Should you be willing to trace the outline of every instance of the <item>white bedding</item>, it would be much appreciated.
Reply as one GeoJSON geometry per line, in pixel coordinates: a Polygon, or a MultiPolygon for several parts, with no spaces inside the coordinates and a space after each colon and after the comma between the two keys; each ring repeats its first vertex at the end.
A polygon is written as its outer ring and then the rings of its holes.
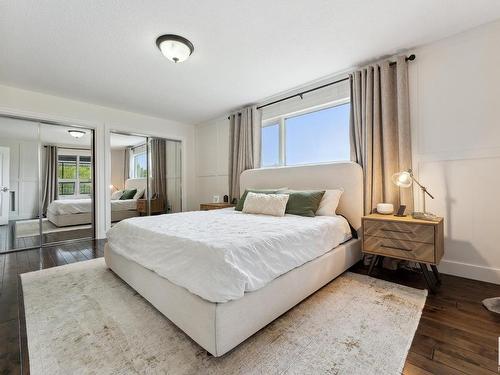
{"type": "Polygon", "coordinates": [[[108,231],[108,244],[113,251],[153,271],[172,282],[209,301],[222,302],[240,298],[247,292],[258,290],[277,277],[325,253],[352,237],[348,222],[341,216],[318,216],[313,218],[290,215],[278,217],[242,213],[231,209],[190,212],[149,217],[138,217],[121,221],[108,231]]]}
{"type": "MultiPolygon", "coordinates": [[[[53,214],[56,215],[77,214],[82,213],[90,213],[92,210],[92,203],[91,199],[63,199],[61,200],[56,200],[50,203],[47,209],[49,211],[53,214]]],[[[111,207],[112,211],[118,211],[135,210],[137,206],[137,200],[131,199],[126,200],[111,200],[111,207]]]]}

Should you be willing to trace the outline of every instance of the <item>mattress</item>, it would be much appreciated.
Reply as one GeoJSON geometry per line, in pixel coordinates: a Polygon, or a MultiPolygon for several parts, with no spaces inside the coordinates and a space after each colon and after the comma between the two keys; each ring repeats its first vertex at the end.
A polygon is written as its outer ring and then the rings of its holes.
{"type": "MultiPolygon", "coordinates": [[[[50,212],[54,215],[64,215],[71,214],[90,213],[92,210],[92,200],[87,198],[85,199],[68,199],[56,200],[50,203],[47,209],[50,212]]],[[[125,200],[111,200],[111,207],[112,211],[119,211],[136,210],[137,204],[137,200],[131,199],[125,200]]]]}
{"type": "Polygon", "coordinates": [[[311,218],[292,215],[277,217],[241,213],[231,208],[222,210],[188,212],[150,217],[141,217],[129,219],[116,224],[108,233],[108,244],[111,250],[125,258],[133,261],[210,302],[225,302],[243,297],[244,293],[258,290],[279,276],[305,263],[322,255],[351,238],[350,226],[342,216],[319,216],[311,218]]]}

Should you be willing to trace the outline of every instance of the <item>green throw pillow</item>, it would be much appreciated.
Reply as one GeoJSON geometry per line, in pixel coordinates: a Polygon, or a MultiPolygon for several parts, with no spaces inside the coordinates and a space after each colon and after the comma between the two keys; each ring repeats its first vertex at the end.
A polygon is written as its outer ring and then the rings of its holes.
{"type": "Polygon", "coordinates": [[[301,191],[287,190],[282,193],[289,195],[289,199],[287,203],[286,210],[286,214],[290,214],[303,216],[310,217],[314,217],[317,210],[319,206],[325,191],[301,191]]]}
{"type": "Polygon", "coordinates": [[[120,199],[121,200],[133,199],[133,198],[137,192],[137,189],[125,189],[120,199]]]}
{"type": "Polygon", "coordinates": [[[276,194],[277,192],[281,192],[284,190],[274,189],[246,189],[245,191],[237,203],[235,210],[239,211],[243,211],[244,202],[248,193],[249,192],[265,194],[276,194]]]}

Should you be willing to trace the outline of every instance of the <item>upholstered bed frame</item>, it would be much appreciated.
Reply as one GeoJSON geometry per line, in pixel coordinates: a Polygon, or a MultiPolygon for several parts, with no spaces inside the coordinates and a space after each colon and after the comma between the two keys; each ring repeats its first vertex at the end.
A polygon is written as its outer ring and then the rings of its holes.
{"type": "MultiPolygon", "coordinates": [[[[92,221],[92,213],[88,212],[71,214],[55,214],[48,210],[47,215],[48,220],[58,227],[61,227],[90,224],[92,221]]],[[[115,211],[111,210],[111,221],[114,222],[120,221],[129,218],[140,215],[136,210],[131,210],[115,211]]],[[[146,178],[133,178],[125,180],[125,189],[146,189],[146,178]]]]}
{"type": "MultiPolygon", "coordinates": [[[[172,283],[138,264],[119,255],[106,246],[104,252],[107,265],[119,276],[202,347],[215,356],[221,356],[230,350],[342,273],[361,259],[360,240],[353,238],[315,259],[282,275],[257,291],[245,293],[243,298],[224,303],[215,303],[207,301],[172,283]]],[[[343,188],[344,190],[337,212],[346,217],[355,229],[360,229],[363,209],[362,169],[355,163],[334,163],[321,165],[248,170],[242,173],[240,180],[241,192],[246,188],[287,187],[293,189],[326,189],[343,188]]]]}

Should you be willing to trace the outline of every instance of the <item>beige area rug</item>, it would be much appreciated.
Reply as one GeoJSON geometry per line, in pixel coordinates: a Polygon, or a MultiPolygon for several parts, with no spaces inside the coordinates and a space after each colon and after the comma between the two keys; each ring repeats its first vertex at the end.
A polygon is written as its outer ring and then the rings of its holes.
{"type": "Polygon", "coordinates": [[[107,268],[102,258],[22,275],[31,374],[254,374],[400,374],[424,306],[427,292],[352,273],[345,273],[221,358],[212,357],[107,268]]]}
{"type": "MultiPolygon", "coordinates": [[[[30,237],[39,235],[39,219],[34,219],[32,220],[23,220],[15,222],[15,237],[18,238],[30,237]]],[[[58,227],[52,223],[46,218],[42,218],[42,231],[44,234],[60,232],[91,229],[91,224],[62,227],[58,227]]]]}

